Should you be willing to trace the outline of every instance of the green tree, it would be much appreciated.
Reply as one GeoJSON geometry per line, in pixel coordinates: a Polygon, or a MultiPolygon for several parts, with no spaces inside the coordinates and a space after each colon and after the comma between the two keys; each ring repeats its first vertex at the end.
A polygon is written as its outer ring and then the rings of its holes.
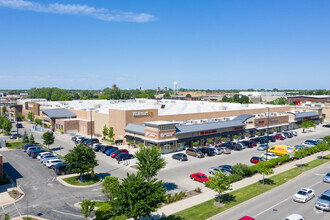
{"type": "Polygon", "coordinates": [[[190,95],[192,94],[188,94],[184,97],[189,98],[193,97],[190,95]]]}
{"type": "Polygon", "coordinates": [[[309,121],[305,120],[303,120],[301,126],[300,124],[300,128],[307,129],[310,127],[311,123],[309,121]]]}
{"type": "Polygon", "coordinates": [[[171,98],[170,93],[167,91],[166,91],[163,97],[165,99],[171,98]]]}
{"type": "Polygon", "coordinates": [[[22,139],[23,143],[28,143],[29,142],[29,138],[27,133],[25,129],[22,139]]]}
{"type": "Polygon", "coordinates": [[[234,135],[233,137],[234,139],[238,139],[238,135],[234,135]]]}
{"type": "Polygon", "coordinates": [[[144,177],[139,173],[137,174],[127,174],[127,177],[122,180],[122,184],[118,187],[114,195],[115,199],[110,201],[112,209],[111,211],[117,216],[124,215],[128,218],[137,219],[146,216],[150,216],[152,212],[156,211],[165,200],[166,192],[165,188],[163,188],[163,182],[156,179],[153,179],[149,181],[145,181],[144,177]]]}
{"type": "Polygon", "coordinates": [[[2,129],[6,131],[8,135],[11,131],[12,127],[12,125],[8,118],[4,118],[3,124],[2,125],[2,129]]]}
{"type": "Polygon", "coordinates": [[[83,213],[85,218],[87,219],[93,211],[95,206],[95,201],[87,200],[83,200],[81,204],[81,213],[83,213]]]}
{"type": "Polygon", "coordinates": [[[260,135],[260,132],[255,132],[256,135],[260,135]]]}
{"type": "Polygon", "coordinates": [[[114,135],[114,131],[113,127],[109,127],[108,133],[108,137],[111,139],[113,139],[113,138],[115,134],[114,135]]]}
{"type": "Polygon", "coordinates": [[[30,112],[28,114],[28,119],[31,121],[33,121],[33,114],[34,113],[30,112]]]}
{"type": "Polygon", "coordinates": [[[8,111],[7,110],[6,106],[3,106],[2,109],[2,114],[4,114],[8,111]]]}
{"type": "Polygon", "coordinates": [[[149,182],[152,177],[156,176],[160,169],[164,168],[166,164],[166,163],[165,159],[161,158],[161,154],[160,150],[156,147],[152,146],[154,147],[148,148],[140,148],[140,150],[135,153],[135,157],[137,158],[137,168],[143,177],[149,182]]]}
{"type": "Polygon", "coordinates": [[[212,189],[216,191],[219,195],[217,197],[219,203],[221,200],[221,193],[231,189],[231,185],[227,175],[221,171],[216,171],[214,174],[214,176],[209,177],[209,182],[206,183],[207,186],[212,189]]]}
{"type": "Polygon", "coordinates": [[[269,175],[274,173],[273,169],[271,169],[271,168],[267,166],[267,162],[265,161],[261,161],[263,162],[260,162],[255,165],[255,169],[257,173],[262,174],[263,178],[263,186],[264,184],[264,175],[269,175]]]}
{"type": "Polygon", "coordinates": [[[109,203],[105,203],[95,211],[95,215],[97,220],[107,220],[111,218],[112,217],[113,217],[112,213],[111,212],[111,205],[109,203]]]}
{"type": "Polygon", "coordinates": [[[0,129],[3,129],[4,122],[6,117],[2,116],[0,116],[0,129]]]}
{"type": "Polygon", "coordinates": [[[330,136],[325,136],[323,139],[324,142],[328,143],[329,146],[330,144],[330,136]]]}
{"type": "Polygon", "coordinates": [[[69,169],[76,173],[79,173],[80,177],[85,173],[87,172],[91,172],[98,164],[96,159],[96,155],[92,148],[89,147],[81,143],[70,150],[68,154],[64,157],[65,161],[68,165],[69,169]]]}
{"type": "Polygon", "coordinates": [[[240,103],[242,104],[246,104],[250,102],[248,101],[250,101],[248,96],[242,95],[240,99],[240,103]]]}
{"type": "Polygon", "coordinates": [[[235,94],[233,97],[233,102],[238,103],[240,103],[240,98],[238,94],[235,94]]]}
{"type": "Polygon", "coordinates": [[[31,132],[30,136],[29,141],[30,144],[34,144],[35,142],[33,134],[31,132]]]}
{"type": "Polygon", "coordinates": [[[53,144],[54,142],[55,137],[54,136],[52,132],[47,131],[47,132],[44,133],[42,137],[43,141],[43,143],[49,147],[49,145],[53,144]]]}
{"type": "Polygon", "coordinates": [[[101,190],[104,195],[110,200],[114,199],[114,195],[116,191],[119,186],[119,182],[117,177],[114,177],[106,176],[102,184],[102,190],[101,190]]]}
{"type": "Polygon", "coordinates": [[[106,125],[105,124],[102,132],[105,139],[106,138],[108,134],[108,129],[106,125]]]}
{"type": "Polygon", "coordinates": [[[321,150],[322,152],[322,159],[323,157],[323,152],[326,151],[330,150],[330,145],[328,144],[330,140],[329,141],[330,136],[326,136],[328,137],[324,137],[324,141],[320,142],[317,144],[317,148],[321,150]]]}

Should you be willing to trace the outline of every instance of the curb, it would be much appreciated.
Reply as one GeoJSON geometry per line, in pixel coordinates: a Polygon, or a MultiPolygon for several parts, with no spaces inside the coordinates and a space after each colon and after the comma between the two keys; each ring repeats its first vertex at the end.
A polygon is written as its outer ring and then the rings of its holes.
{"type": "Polygon", "coordinates": [[[21,220],[25,217],[29,217],[33,219],[40,220],[47,220],[49,219],[38,217],[39,216],[27,215],[23,215],[20,217],[16,217],[11,219],[14,220],[21,220]]]}
{"type": "Polygon", "coordinates": [[[64,181],[63,179],[71,177],[78,176],[77,174],[69,174],[67,175],[59,176],[56,178],[58,182],[65,186],[75,188],[88,188],[97,186],[101,184],[102,184],[103,180],[102,178],[98,183],[97,183],[90,185],[81,186],[77,185],[72,185],[64,181]]]}

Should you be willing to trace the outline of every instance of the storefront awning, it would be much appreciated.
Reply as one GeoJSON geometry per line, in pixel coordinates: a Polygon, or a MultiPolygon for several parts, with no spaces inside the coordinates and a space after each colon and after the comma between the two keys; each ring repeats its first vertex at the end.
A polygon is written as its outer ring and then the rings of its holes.
{"type": "Polygon", "coordinates": [[[178,139],[177,138],[162,140],[157,140],[145,138],[142,139],[142,140],[153,143],[157,144],[158,143],[163,143],[177,141],[178,139]]]}
{"type": "Polygon", "coordinates": [[[288,124],[278,124],[280,125],[276,125],[268,126],[264,127],[256,128],[257,130],[261,130],[269,128],[274,128],[284,126],[290,125],[288,124]]]}

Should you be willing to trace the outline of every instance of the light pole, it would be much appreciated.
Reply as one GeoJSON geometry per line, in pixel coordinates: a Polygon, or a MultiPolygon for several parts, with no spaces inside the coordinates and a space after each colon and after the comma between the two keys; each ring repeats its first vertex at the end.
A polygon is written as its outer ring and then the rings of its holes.
{"type": "MultiPolygon", "coordinates": [[[[269,107],[267,107],[268,111],[268,115],[267,126],[267,137],[269,143],[269,119],[270,121],[269,114],[269,107]]],[[[266,152],[266,162],[267,160],[268,148],[269,146],[267,142],[268,147],[267,145],[266,152]]]]}
{"type": "Polygon", "coordinates": [[[90,108],[90,119],[91,127],[90,125],[91,129],[91,140],[93,136],[93,131],[92,118],[92,110],[95,110],[92,108],[90,108]]]}

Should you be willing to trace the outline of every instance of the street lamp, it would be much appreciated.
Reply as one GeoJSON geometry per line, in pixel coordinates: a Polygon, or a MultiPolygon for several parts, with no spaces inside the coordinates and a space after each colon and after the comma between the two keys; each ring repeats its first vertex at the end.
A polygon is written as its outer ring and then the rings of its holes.
{"type": "Polygon", "coordinates": [[[91,129],[90,133],[91,131],[91,140],[93,136],[93,131],[92,118],[92,112],[94,109],[95,108],[90,108],[90,120],[91,126],[90,124],[91,129]]]}
{"type": "MultiPolygon", "coordinates": [[[[268,111],[268,115],[267,126],[267,138],[269,142],[269,119],[270,121],[269,114],[269,107],[267,107],[268,111]]],[[[267,160],[268,148],[269,146],[267,142],[268,147],[266,149],[266,162],[267,160]]]]}

